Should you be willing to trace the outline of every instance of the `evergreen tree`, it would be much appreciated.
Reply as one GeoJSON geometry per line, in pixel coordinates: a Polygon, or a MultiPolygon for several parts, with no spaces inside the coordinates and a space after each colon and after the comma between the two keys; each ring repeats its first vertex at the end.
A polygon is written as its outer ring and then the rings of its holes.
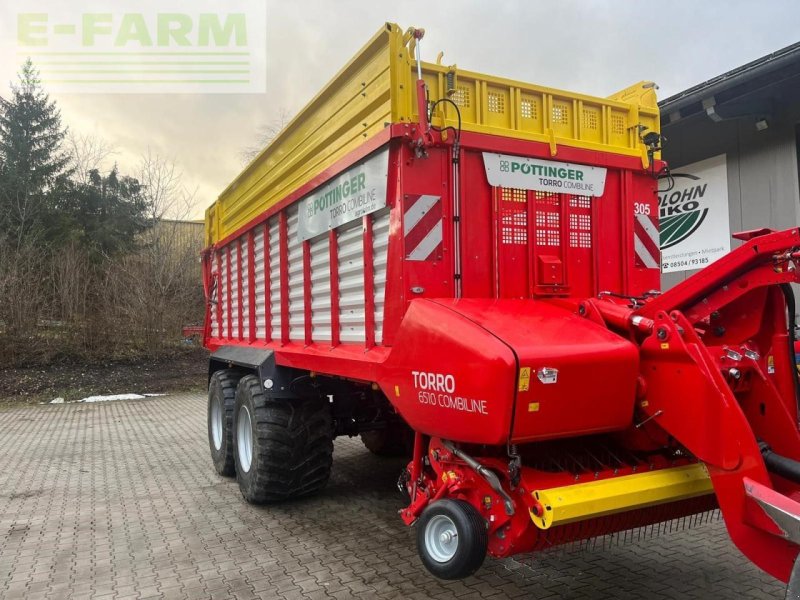
{"type": "Polygon", "coordinates": [[[29,58],[23,65],[19,74],[19,83],[11,85],[11,97],[7,99],[0,98],[0,232],[9,235],[19,246],[26,237],[40,232],[57,190],[66,183],[69,158],[62,150],[62,143],[67,131],[62,127],[60,112],[41,86],[38,73],[29,58]]]}
{"type": "Polygon", "coordinates": [[[87,184],[71,183],[59,193],[46,227],[48,238],[58,244],[76,242],[89,250],[93,257],[109,256],[134,249],[138,235],[149,226],[147,217],[149,206],[142,192],[142,185],[134,178],[120,175],[116,166],[105,177],[96,169],[89,171],[87,184]]]}

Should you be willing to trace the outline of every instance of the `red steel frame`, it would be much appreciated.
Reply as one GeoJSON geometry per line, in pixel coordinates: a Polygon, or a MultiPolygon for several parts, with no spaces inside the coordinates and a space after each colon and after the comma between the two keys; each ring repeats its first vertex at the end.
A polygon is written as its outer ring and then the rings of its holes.
{"type": "Polygon", "coordinates": [[[289,295],[288,232],[287,217],[285,211],[279,212],[279,243],[280,265],[280,284],[281,316],[281,344],[285,345],[289,343],[290,332],[289,295]]]}
{"type": "Polygon", "coordinates": [[[233,339],[232,320],[232,287],[231,275],[232,277],[231,268],[231,248],[228,244],[226,255],[226,264],[227,274],[226,278],[227,306],[227,339],[233,339]]]}
{"type": "Polygon", "coordinates": [[[340,344],[340,326],[339,303],[339,284],[338,261],[338,238],[336,229],[332,229],[329,233],[329,257],[330,277],[331,299],[331,347],[334,348],[340,344]]]}
{"type": "Polygon", "coordinates": [[[223,292],[224,294],[222,279],[222,263],[221,252],[216,255],[215,259],[217,266],[217,279],[216,302],[216,308],[219,338],[223,338],[223,292]]]}
{"type": "Polygon", "coordinates": [[[237,293],[238,332],[238,340],[244,340],[244,324],[243,305],[244,301],[243,292],[243,262],[242,239],[236,241],[237,257],[237,284],[238,288],[237,293]]]}
{"type": "MultiPolygon", "coordinates": [[[[785,580],[796,550],[780,551],[780,560],[774,560],[775,545],[764,516],[750,498],[774,497],[769,476],[764,468],[745,412],[753,410],[746,395],[741,409],[720,372],[722,346],[705,346],[694,329],[714,309],[739,301],[744,289],[798,281],[794,271],[776,272],[773,264],[755,265],[753,257],[800,246],[797,231],[767,235],[750,244],[754,252],[737,251],[633,313],[612,302],[592,300],[580,304],[586,317],[641,344],[643,365],[653,365],[653,380],[664,384],[651,388],[650,404],[639,407],[653,422],[662,424],[696,456],[707,462],[733,539],[758,565],[785,580]],[[714,391],[707,403],[694,402],[692,394],[674,396],[680,370],[695,369],[714,391]],[[724,416],[725,431],[735,432],[728,441],[744,440],[739,450],[745,458],[738,468],[733,460],[738,450],[728,443],[713,445],[707,431],[695,423],[708,424],[714,415],[724,416]],[[657,339],[653,332],[660,326],[667,333],[657,339]],[[750,491],[740,487],[744,476],[750,491]],[[680,353],[672,363],[669,353],[680,353]],[[667,405],[672,412],[660,412],[667,405]]],[[[394,124],[247,225],[214,245],[219,272],[223,251],[226,259],[227,340],[232,340],[232,243],[239,244],[237,276],[239,325],[239,339],[246,344],[274,348],[277,364],[369,382],[380,381],[395,331],[412,296],[409,283],[423,272],[434,289],[454,289],[448,236],[452,236],[452,223],[443,222],[445,250],[440,270],[436,265],[410,265],[404,258],[402,198],[406,172],[413,173],[415,159],[411,150],[400,142],[391,142],[390,181],[387,203],[391,210],[383,344],[375,344],[375,321],[372,216],[363,217],[365,344],[342,344],[339,335],[338,243],[336,230],[329,232],[332,337],[329,345],[313,340],[310,242],[303,242],[304,339],[290,340],[287,207],[315,187],[393,139],[407,136],[410,125],[394,124]],[[268,218],[278,217],[279,231],[281,338],[271,328],[269,233],[268,218]],[[265,339],[255,339],[254,227],[264,226],[265,339]],[[242,237],[247,234],[249,302],[249,336],[246,343],[243,334],[242,237]]],[[[644,174],[639,159],[563,147],[554,160],[608,167],[607,194],[621,199],[618,205],[601,210],[596,201],[591,204],[593,254],[591,272],[595,292],[603,287],[628,295],[646,291],[655,274],[636,269],[633,259],[633,201],[642,201],[644,174]]],[[[477,169],[477,152],[486,151],[552,159],[548,144],[464,132],[461,141],[465,156],[459,169],[462,191],[486,189],[484,174],[477,169]]],[[[772,384],[759,365],[750,365],[759,392],[770,398],[771,414],[788,414],[793,410],[783,398],[792,387],[784,379],[772,384]]],[[[800,437],[795,429],[787,430],[786,419],[772,417],[759,430],[785,443],[783,450],[800,459],[800,437]]],[[[485,260],[491,270],[489,285],[496,291],[482,296],[499,298],[501,278],[514,275],[513,266],[500,265],[498,247],[492,249],[495,260],[485,260]]],[[[476,254],[463,223],[471,204],[464,194],[459,209],[463,256],[476,254]]],[[[774,325],[773,347],[779,348],[784,306],[781,299],[771,297],[774,325]]],[[[532,241],[536,239],[535,223],[528,221],[529,290],[537,287],[532,241]]],[[[225,343],[220,290],[217,311],[220,337],[206,337],[205,345],[213,349],[225,343]]],[[[568,241],[566,195],[561,196],[561,243],[564,248],[568,241]]],[[[800,490],[780,480],[774,486],[797,500],[800,490]]],[[[469,260],[462,260],[462,282],[466,285],[471,276],[469,260]]],[[[498,193],[490,191],[489,204],[497,214],[498,193]]],[[[748,310],[758,315],[758,297],[751,296],[748,310]]],[[[435,486],[436,498],[446,493],[453,484],[435,486]]],[[[405,518],[411,519],[425,505],[411,506],[405,518]]],[[[414,453],[421,461],[422,441],[418,434],[414,453]]],[[[467,293],[481,298],[479,282],[467,293]]],[[[566,276],[570,268],[565,253],[562,267],[566,276]]],[[[476,247],[481,249],[486,236],[476,238],[476,247]]],[[[788,350],[775,356],[786,361],[788,350]]],[[[656,203],[655,193],[645,201],[656,203]]],[[[453,202],[446,193],[441,202],[453,202]]],[[[534,201],[528,192],[525,205],[534,201]]],[[[800,261],[800,251],[790,255],[800,261]]],[[[457,462],[448,468],[461,469],[457,462]]]]}
{"type": "Polygon", "coordinates": [[[270,252],[270,238],[269,225],[266,220],[262,225],[263,233],[263,250],[264,256],[263,260],[264,270],[264,307],[265,329],[265,340],[267,343],[272,342],[273,338],[271,320],[272,320],[271,301],[271,275],[270,252]]]}
{"type": "MultiPolygon", "coordinates": [[[[331,277],[331,300],[332,340],[322,345],[313,339],[310,309],[310,264],[306,264],[307,243],[303,244],[304,278],[304,336],[299,342],[290,339],[288,284],[288,235],[285,208],[331,177],[365,157],[391,140],[406,138],[411,126],[406,124],[393,124],[323,172],[247,225],[215,244],[214,248],[227,250],[228,283],[232,274],[231,244],[249,236],[261,225],[264,233],[265,292],[265,337],[260,340],[249,327],[247,339],[241,330],[238,337],[242,342],[256,346],[268,346],[281,349],[276,356],[278,363],[299,368],[321,370],[361,379],[386,357],[396,327],[403,315],[409,294],[398,279],[397,267],[402,264],[402,214],[395,203],[398,192],[390,186],[387,203],[392,209],[384,323],[383,344],[375,345],[375,334],[372,220],[369,216],[363,218],[364,236],[365,344],[342,344],[339,338],[338,279],[336,230],[330,232],[329,244],[331,277]],[[270,288],[277,282],[270,281],[269,232],[268,219],[276,215],[279,223],[280,293],[281,332],[272,332],[271,317],[270,288]]],[[[487,151],[551,158],[549,144],[504,138],[464,131],[461,144],[463,151],[487,151]]],[[[619,170],[627,177],[629,170],[641,171],[640,159],[621,155],[605,154],[561,146],[556,160],[596,165],[619,170]]],[[[233,337],[232,319],[228,319],[228,337],[216,338],[212,335],[204,342],[212,350],[233,337]]],[[[472,176],[485,177],[466,168],[462,160],[459,169],[463,188],[472,176]]],[[[408,160],[400,155],[407,148],[391,146],[395,148],[390,155],[390,163],[408,160]]],[[[444,224],[445,243],[452,232],[452,224],[446,220],[444,224]]],[[[229,285],[227,291],[228,315],[231,315],[232,293],[229,285]]],[[[593,236],[597,236],[599,220],[593,212],[593,236]]],[[[254,288],[254,275],[248,267],[249,285],[254,288]]],[[[462,234],[462,246],[467,247],[470,242],[462,234]]],[[[461,223],[466,208],[462,198],[461,223]]],[[[594,266],[593,273],[596,278],[600,265],[594,266]]],[[[627,276],[623,273],[624,285],[630,285],[627,276]]],[[[449,196],[443,196],[442,202],[450,202],[449,196]]],[[[237,284],[243,272],[239,269],[237,284]]],[[[448,262],[447,272],[452,268],[448,262]]],[[[632,252],[632,237],[629,243],[632,252]]]]}
{"type": "Polygon", "coordinates": [[[304,280],[303,285],[304,317],[304,340],[306,345],[312,344],[312,304],[311,265],[310,242],[307,240],[302,242],[303,264],[303,274],[304,280]]]}
{"type": "Polygon", "coordinates": [[[365,346],[368,351],[375,346],[375,319],[373,253],[373,242],[372,219],[371,215],[367,215],[362,218],[363,232],[364,285],[365,332],[365,346]]]}
{"type": "Polygon", "coordinates": [[[248,273],[248,328],[249,330],[248,341],[252,343],[257,339],[256,322],[256,306],[255,271],[255,234],[254,230],[249,230],[247,237],[248,273]]]}

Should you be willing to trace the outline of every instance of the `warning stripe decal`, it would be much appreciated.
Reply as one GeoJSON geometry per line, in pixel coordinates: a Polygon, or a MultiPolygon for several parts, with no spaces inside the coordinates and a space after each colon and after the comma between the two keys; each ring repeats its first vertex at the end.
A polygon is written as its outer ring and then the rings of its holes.
{"type": "Polygon", "coordinates": [[[406,260],[422,261],[440,258],[443,238],[443,217],[441,196],[421,195],[419,196],[409,196],[406,200],[406,206],[403,220],[406,256],[406,260]]]}
{"type": "Polygon", "coordinates": [[[649,215],[637,214],[634,221],[634,243],[636,260],[635,262],[637,267],[643,267],[655,269],[660,268],[660,255],[659,236],[656,224],[649,215]]]}

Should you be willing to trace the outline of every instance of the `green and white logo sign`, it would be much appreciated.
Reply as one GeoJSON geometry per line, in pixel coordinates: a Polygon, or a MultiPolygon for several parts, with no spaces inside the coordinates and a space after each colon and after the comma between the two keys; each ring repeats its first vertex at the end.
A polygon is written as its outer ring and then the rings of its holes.
{"type": "Polygon", "coordinates": [[[112,0],[96,0],[89,2],[65,2],[61,0],[10,0],[5,10],[9,18],[0,28],[6,39],[16,39],[17,64],[31,58],[48,90],[70,93],[262,93],[266,91],[266,3],[262,0],[112,0]]]}
{"type": "Polygon", "coordinates": [[[493,153],[483,153],[485,172],[490,185],[497,187],[513,188],[555,193],[564,193],[578,195],[603,196],[607,170],[603,168],[493,153]]]}
{"type": "Polygon", "coordinates": [[[672,176],[673,187],[659,193],[659,231],[663,273],[700,269],[730,251],[730,234],[727,183],[726,156],[722,155],[679,168],[672,176]]]}
{"type": "Polygon", "coordinates": [[[361,161],[301,200],[299,204],[299,238],[304,241],[368,214],[372,213],[386,206],[388,167],[388,149],[384,149],[361,161]]]}

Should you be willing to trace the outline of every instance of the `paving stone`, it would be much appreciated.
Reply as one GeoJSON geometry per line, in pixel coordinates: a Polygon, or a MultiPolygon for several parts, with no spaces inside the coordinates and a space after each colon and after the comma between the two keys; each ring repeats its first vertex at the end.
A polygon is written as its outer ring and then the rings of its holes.
{"type": "Polygon", "coordinates": [[[11,408],[0,410],[0,455],[4,459],[0,477],[0,598],[97,599],[165,598],[179,600],[203,598],[325,599],[484,599],[488,598],[655,599],[687,598],[754,599],[783,598],[783,586],[751,565],[730,543],[721,520],[711,520],[686,531],[676,522],[666,529],[673,533],[643,538],[632,536],[626,545],[608,539],[590,546],[500,560],[488,559],[474,576],[458,582],[442,582],[427,574],[416,555],[414,530],[405,527],[396,514],[403,503],[394,486],[404,460],[379,458],[368,453],[357,438],[336,440],[333,473],[328,487],[317,497],[264,508],[245,504],[234,480],[217,476],[208,457],[205,396],[201,394],[180,394],[140,401],[11,408]]]}

